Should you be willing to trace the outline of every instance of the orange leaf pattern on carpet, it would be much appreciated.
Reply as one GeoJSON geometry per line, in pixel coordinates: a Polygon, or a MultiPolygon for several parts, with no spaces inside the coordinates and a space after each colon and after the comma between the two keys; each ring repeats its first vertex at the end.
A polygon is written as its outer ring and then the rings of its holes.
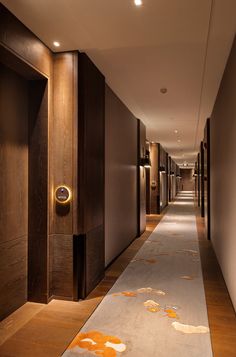
{"type": "Polygon", "coordinates": [[[125,352],[126,347],[118,337],[106,335],[98,331],[91,331],[86,333],[80,333],[72,342],[69,347],[69,349],[73,349],[75,347],[79,347],[95,353],[96,355],[104,357],[115,357],[117,356],[116,352],[125,352]]]}
{"type": "Polygon", "coordinates": [[[179,319],[179,317],[176,312],[175,310],[171,309],[165,309],[164,311],[168,314],[165,316],[168,316],[170,318],[174,318],[179,319]]]}

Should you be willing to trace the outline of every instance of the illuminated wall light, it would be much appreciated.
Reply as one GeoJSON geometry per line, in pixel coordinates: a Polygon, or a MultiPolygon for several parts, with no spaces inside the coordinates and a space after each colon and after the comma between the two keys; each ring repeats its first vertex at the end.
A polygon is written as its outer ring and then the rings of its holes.
{"type": "Polygon", "coordinates": [[[53,44],[55,47],[60,47],[60,43],[58,41],[54,41],[53,44]]]}
{"type": "Polygon", "coordinates": [[[142,4],[142,0],[134,0],[135,5],[137,6],[141,6],[142,4]]]}

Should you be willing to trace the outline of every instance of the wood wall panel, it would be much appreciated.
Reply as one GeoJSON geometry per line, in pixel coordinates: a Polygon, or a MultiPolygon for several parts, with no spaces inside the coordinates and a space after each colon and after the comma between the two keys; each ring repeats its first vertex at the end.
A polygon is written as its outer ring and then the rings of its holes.
{"type": "Polygon", "coordinates": [[[28,232],[28,297],[30,301],[41,302],[47,302],[49,297],[48,284],[48,194],[48,84],[46,79],[41,81],[31,81],[29,87],[29,174],[28,178],[29,186],[28,232]]]}
{"type": "Polygon", "coordinates": [[[104,262],[105,258],[104,239],[104,226],[103,224],[90,231],[86,234],[86,278],[85,295],[92,291],[97,285],[101,278],[104,274],[104,262]]]}
{"type": "MultiPolygon", "coordinates": [[[[138,220],[137,227],[137,236],[139,236],[145,231],[146,227],[146,168],[140,165],[137,165],[138,172],[137,173],[137,177],[138,181],[137,186],[138,191],[137,196],[137,209],[138,217],[137,222],[138,220]]],[[[137,160],[138,164],[140,162],[140,158],[145,158],[146,150],[146,128],[144,124],[139,120],[137,122],[138,126],[137,131],[138,139],[137,141],[138,145],[137,150],[138,156],[137,160]]]]}
{"type": "Polygon", "coordinates": [[[78,159],[79,181],[79,214],[78,218],[79,222],[79,233],[87,232],[103,224],[104,216],[104,150],[105,120],[105,79],[86,54],[79,54],[78,73],[78,86],[79,90],[78,97],[78,135],[79,155],[78,159]]]}
{"type": "Polygon", "coordinates": [[[170,181],[169,179],[170,187],[170,201],[173,201],[175,199],[176,195],[176,164],[173,159],[170,158],[170,173],[172,173],[172,175],[170,175],[170,181]]]}
{"type": "Polygon", "coordinates": [[[166,152],[163,147],[159,144],[159,165],[158,169],[159,173],[159,196],[160,194],[158,213],[161,213],[164,208],[168,205],[168,173],[167,175],[168,169],[168,157],[166,152]],[[161,172],[160,173],[160,168],[164,168],[165,170],[161,172]]]}
{"type": "Polygon", "coordinates": [[[60,297],[69,299],[73,299],[73,236],[69,235],[58,235],[50,235],[50,273],[51,277],[50,282],[50,295],[56,297],[60,297]]]}
{"type": "Polygon", "coordinates": [[[53,124],[51,128],[52,135],[51,136],[52,143],[51,144],[51,168],[53,175],[52,192],[59,185],[66,185],[72,190],[72,200],[67,207],[59,207],[53,198],[52,207],[53,217],[50,229],[50,234],[71,234],[76,233],[76,226],[77,219],[76,215],[77,207],[77,173],[76,164],[77,142],[74,137],[77,133],[77,89],[77,52],[72,52],[68,53],[60,53],[54,55],[54,117],[53,124]]]}
{"type": "MultiPolygon", "coordinates": [[[[58,259],[63,253],[63,246],[56,243],[60,236],[63,242],[69,246],[74,233],[78,233],[77,223],[78,219],[77,194],[77,75],[78,68],[76,52],[70,53],[56,54],[54,62],[52,52],[27,28],[0,3],[0,60],[30,81],[29,101],[31,105],[29,109],[30,126],[29,159],[29,256],[28,264],[29,268],[29,300],[47,302],[52,291],[51,286],[57,287],[57,291],[61,289],[61,293],[66,296],[71,296],[71,284],[66,284],[73,276],[73,263],[68,259],[64,259],[69,264],[64,269],[70,273],[69,279],[65,272],[58,271],[58,276],[51,273],[56,271],[58,259]],[[73,198],[69,212],[63,212],[55,208],[53,194],[56,185],[64,183],[72,188],[73,198]],[[52,250],[49,251],[49,233],[54,236],[55,240],[52,250]],[[62,289],[64,283],[68,288],[67,293],[62,289]],[[53,77],[53,65],[56,69],[53,77]],[[36,78],[40,81],[31,81],[36,78]],[[60,281],[61,287],[56,284],[60,281]],[[53,286],[54,276],[56,281],[53,286]]],[[[16,217],[7,229],[12,232],[16,230],[23,236],[16,217]]],[[[24,210],[18,210],[19,221],[24,221],[24,210]]],[[[11,188],[16,175],[8,182],[11,188]]],[[[23,182],[28,182],[28,173],[25,178],[23,182]]],[[[14,171],[19,172],[20,168],[15,167],[14,171]]],[[[21,201],[26,197],[21,194],[21,201]]],[[[73,255],[72,247],[69,254],[73,255]]],[[[21,184],[19,175],[17,181],[21,184]]],[[[14,190],[9,191],[14,195],[14,190]]]]}
{"type": "Polygon", "coordinates": [[[201,204],[201,183],[200,166],[201,163],[200,158],[200,153],[198,153],[197,160],[197,204],[199,208],[201,204]]]}
{"type": "Polygon", "coordinates": [[[104,260],[105,242],[104,237],[104,188],[105,134],[105,79],[86,54],[79,54],[78,59],[78,205],[78,231],[79,235],[89,240],[89,244],[86,243],[85,259],[86,269],[86,286],[85,295],[87,295],[103,276],[105,263],[104,260]],[[96,266],[96,272],[91,268],[97,259],[97,255],[101,257],[99,266],[96,266]]]}
{"type": "Polygon", "coordinates": [[[201,217],[204,217],[205,212],[204,211],[204,153],[203,142],[202,140],[200,147],[200,199],[201,213],[201,217]]]}
{"type": "Polygon", "coordinates": [[[0,63],[0,167],[0,194],[1,198],[0,213],[0,250],[1,254],[0,263],[0,320],[24,303],[27,298],[27,247],[28,225],[28,121],[28,85],[26,80],[0,63]]]}
{"type": "Polygon", "coordinates": [[[23,60],[27,62],[38,70],[45,75],[49,77],[51,73],[52,67],[52,56],[50,51],[42,42],[11,13],[0,3],[0,43],[5,46],[23,60]]]}
{"type": "MultiPolygon", "coordinates": [[[[44,73],[48,80],[31,82],[29,93],[29,122],[30,126],[29,137],[29,175],[25,178],[25,182],[29,183],[29,244],[28,275],[29,299],[47,302],[48,294],[48,245],[47,228],[48,218],[52,216],[48,211],[48,201],[47,197],[48,187],[48,122],[52,123],[52,105],[48,106],[48,102],[52,103],[52,84],[51,80],[52,68],[52,54],[48,48],[28,29],[0,3],[0,56],[2,61],[15,71],[21,74],[28,80],[32,80],[33,78],[42,79],[44,73]]],[[[23,126],[19,119],[19,125],[23,126]]],[[[21,214],[19,209],[18,216],[21,214]]],[[[28,125],[24,127],[28,129],[28,125]]]]}
{"type": "Polygon", "coordinates": [[[207,238],[210,239],[210,119],[207,119],[204,131],[203,149],[204,163],[204,189],[203,193],[204,203],[204,215],[206,234],[207,238]]]}
{"type": "Polygon", "coordinates": [[[77,98],[77,87],[78,57],[77,52],[68,52],[66,53],[59,53],[54,55],[54,73],[53,77],[54,91],[53,104],[54,102],[54,119],[50,128],[51,134],[51,151],[50,164],[52,176],[51,179],[51,189],[52,195],[49,203],[52,217],[50,227],[50,293],[55,296],[72,299],[73,295],[73,234],[77,234],[77,217],[78,213],[77,196],[77,98]],[[72,200],[68,205],[63,206],[56,203],[53,195],[55,188],[60,185],[66,185],[71,189],[72,195],[72,200]]]}
{"type": "Polygon", "coordinates": [[[150,188],[151,198],[150,200],[151,204],[151,210],[150,208],[151,214],[156,214],[158,213],[159,201],[159,177],[158,170],[159,144],[157,143],[151,143],[150,146],[150,157],[151,161],[150,176],[150,182],[151,190],[150,188]],[[156,186],[152,186],[152,182],[156,182],[156,186]]]}
{"type": "Polygon", "coordinates": [[[0,320],[4,318],[22,305],[27,301],[27,243],[28,237],[24,236],[16,239],[11,240],[0,245],[1,256],[0,271],[0,287],[1,291],[0,302],[0,320]]]}

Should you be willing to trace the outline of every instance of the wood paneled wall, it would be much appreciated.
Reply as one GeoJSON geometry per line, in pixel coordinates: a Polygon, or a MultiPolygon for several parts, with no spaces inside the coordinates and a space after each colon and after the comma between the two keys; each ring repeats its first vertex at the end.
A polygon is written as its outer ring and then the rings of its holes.
{"type": "MultiPolygon", "coordinates": [[[[5,307],[2,312],[2,316],[26,300],[26,280],[28,274],[28,298],[33,301],[48,302],[53,296],[69,299],[75,299],[86,296],[96,285],[103,276],[104,272],[104,151],[105,115],[105,78],[86,55],[72,52],[54,54],[28,29],[0,3],[0,61],[25,78],[22,82],[28,87],[27,108],[29,121],[22,130],[29,130],[29,140],[23,153],[23,145],[17,142],[19,152],[22,157],[24,169],[21,176],[17,174],[19,168],[15,163],[13,176],[10,167],[5,177],[2,172],[8,154],[1,142],[1,155],[0,159],[2,190],[7,180],[8,189],[13,195],[14,176],[18,178],[18,185],[21,185],[19,203],[24,208],[15,220],[16,226],[12,227],[15,237],[23,237],[20,245],[15,245],[11,248],[13,263],[16,256],[20,256],[20,277],[14,276],[13,280],[22,281],[21,288],[16,284],[19,293],[11,307],[5,307]],[[68,185],[72,192],[72,201],[66,206],[59,206],[55,203],[54,192],[57,185],[68,185]],[[17,222],[20,216],[24,227],[27,219],[28,231],[22,230],[17,222]],[[28,272],[27,269],[27,256],[23,257],[28,245],[28,272]]],[[[135,183],[130,179],[129,186],[135,195],[135,223],[134,239],[137,233],[137,119],[130,123],[136,129],[132,132],[134,148],[135,161],[129,162],[129,168],[135,175],[135,183]]],[[[141,168],[140,185],[140,231],[145,229],[144,170],[141,168]]],[[[14,199],[8,197],[4,191],[5,202],[1,210],[1,225],[4,217],[3,211],[8,201],[14,199]]],[[[145,142],[144,127],[140,125],[140,144],[145,142]]],[[[0,275],[0,284],[10,283],[0,275]]],[[[4,241],[5,232],[1,231],[0,243],[4,241]]],[[[15,205],[13,211],[19,210],[19,206],[15,205]]]]}
{"type": "Polygon", "coordinates": [[[204,132],[203,148],[204,152],[204,204],[204,215],[206,234],[207,238],[210,239],[210,119],[207,119],[204,132]]]}
{"type": "MultiPolygon", "coordinates": [[[[29,89],[29,94],[27,93],[29,125],[23,125],[24,130],[29,130],[29,141],[26,150],[28,154],[27,173],[24,174],[24,179],[18,174],[21,170],[14,167],[14,176],[8,166],[5,177],[2,175],[3,169],[1,164],[1,176],[8,183],[10,192],[14,192],[13,183],[13,176],[19,179],[16,184],[19,194],[25,186],[25,182],[29,183],[27,195],[21,193],[19,203],[24,206],[23,202],[26,201],[29,209],[27,216],[28,224],[28,237],[25,233],[25,243],[20,245],[15,244],[11,250],[13,255],[21,257],[28,245],[28,269],[18,271],[21,277],[18,281],[26,281],[28,272],[28,299],[32,301],[48,302],[52,295],[69,298],[73,298],[73,280],[74,270],[73,261],[74,247],[73,234],[78,232],[77,223],[78,219],[77,196],[77,53],[65,53],[55,55],[29,30],[0,3],[0,61],[24,77],[29,89]],[[67,184],[72,190],[73,200],[67,210],[56,207],[54,199],[54,189],[59,184],[67,184]],[[11,179],[6,175],[12,175],[11,179]]],[[[27,293],[23,282],[20,289],[16,283],[16,288],[19,292],[9,300],[11,305],[10,309],[5,308],[5,314],[19,305],[19,301],[25,301],[27,293]]],[[[22,236],[19,225],[13,226],[15,222],[25,214],[25,210],[16,209],[20,212],[13,217],[11,226],[17,236],[22,236]]],[[[17,108],[17,104],[25,91],[18,91],[19,98],[11,98],[14,102],[13,108],[17,108]]],[[[7,202],[1,208],[1,226],[3,221],[2,213],[6,208],[7,202]]],[[[27,264],[27,259],[19,258],[19,264],[27,264]]],[[[3,197],[9,202],[8,196],[4,190],[3,197]]],[[[22,145],[18,144],[17,151],[19,155],[22,145]]],[[[0,275],[0,285],[5,283],[0,275]]],[[[7,154],[3,153],[3,160],[7,159],[7,154]]],[[[23,118],[18,118],[20,123],[22,127],[23,118]]],[[[5,234],[1,232],[0,240],[5,234]]],[[[1,140],[0,145],[3,150],[3,144],[1,140]]],[[[14,260],[8,264],[14,264],[14,260]]],[[[19,116],[22,111],[18,110],[19,116]]]]}
{"type": "Polygon", "coordinates": [[[172,158],[170,156],[169,158],[169,200],[172,201],[175,199],[177,191],[176,193],[176,164],[172,158]]]}
{"type": "Polygon", "coordinates": [[[196,175],[197,173],[197,204],[199,208],[201,204],[201,173],[200,175],[201,170],[200,166],[201,164],[200,153],[198,153],[197,160],[197,170],[196,175]]]}
{"type": "Polygon", "coordinates": [[[158,163],[159,155],[159,144],[157,143],[150,143],[150,157],[151,161],[150,176],[150,188],[151,186],[150,192],[150,196],[151,196],[150,200],[150,204],[151,208],[150,210],[151,214],[157,214],[159,209],[159,161],[158,163]]]}
{"type": "Polygon", "coordinates": [[[137,175],[138,180],[137,187],[138,192],[137,199],[137,211],[138,217],[137,232],[137,236],[139,236],[145,231],[146,227],[146,168],[141,165],[139,165],[140,161],[141,158],[145,158],[146,150],[146,128],[144,124],[139,120],[137,120],[138,127],[137,132],[138,137],[137,141],[138,145],[137,150],[138,155],[137,162],[138,162],[137,169],[138,170],[137,175]]]}
{"type": "Polygon", "coordinates": [[[158,169],[159,173],[159,186],[160,197],[159,202],[160,202],[159,206],[158,213],[161,213],[164,208],[168,205],[168,156],[166,152],[163,147],[159,144],[159,165],[158,169]],[[164,171],[160,171],[163,170],[164,168],[164,171]]]}
{"type": "Polygon", "coordinates": [[[150,150],[151,164],[149,182],[150,190],[146,190],[150,192],[150,213],[156,214],[160,214],[164,208],[168,205],[168,155],[162,146],[158,143],[150,143],[150,150]],[[157,184],[154,187],[154,181],[157,184]]]}
{"type": "MultiPolygon", "coordinates": [[[[78,290],[79,297],[84,297],[94,288],[104,275],[105,260],[104,255],[105,250],[104,235],[104,168],[105,156],[104,152],[105,142],[105,78],[92,62],[87,55],[82,53],[78,57],[78,204],[78,224],[77,251],[84,251],[83,265],[78,267],[78,275],[79,279],[78,284],[79,292],[78,290]]],[[[79,259],[83,258],[79,255],[79,259]]]]}
{"type": "Polygon", "coordinates": [[[50,223],[50,295],[68,298],[70,299],[74,298],[74,293],[73,288],[74,284],[73,251],[73,235],[77,233],[78,229],[77,224],[78,220],[77,181],[78,132],[77,127],[78,115],[77,111],[78,81],[78,52],[67,52],[63,53],[54,54],[54,70],[53,74],[54,90],[53,102],[54,112],[54,119],[50,129],[51,131],[51,138],[50,142],[51,148],[50,162],[51,174],[51,186],[52,192],[55,192],[55,188],[60,185],[65,185],[70,188],[72,195],[72,200],[66,205],[58,205],[54,199],[50,199],[50,212],[52,212],[50,223]]]}
{"type": "Polygon", "coordinates": [[[27,301],[27,261],[28,233],[28,84],[26,80],[0,63],[0,167],[0,194],[1,198],[0,219],[0,320],[27,301]]]}
{"type": "Polygon", "coordinates": [[[43,82],[33,82],[30,84],[29,97],[29,117],[30,121],[29,126],[30,131],[29,150],[29,176],[29,209],[30,213],[29,230],[29,239],[28,280],[28,294],[30,299],[34,301],[47,302],[49,297],[48,246],[48,220],[50,216],[47,208],[49,187],[48,176],[48,125],[53,119],[52,106],[48,103],[52,101],[52,82],[51,78],[53,65],[52,60],[53,56],[49,49],[30,31],[0,3],[0,45],[1,61],[9,59],[9,66],[29,80],[33,78],[44,78],[43,82]]]}
{"type": "Polygon", "coordinates": [[[46,79],[29,82],[29,109],[28,113],[29,121],[29,143],[28,147],[29,153],[28,193],[28,283],[28,300],[33,301],[46,303],[49,299],[48,280],[48,225],[48,105],[48,83],[46,79]]]}
{"type": "Polygon", "coordinates": [[[8,50],[12,52],[24,62],[31,66],[45,76],[50,78],[52,71],[52,54],[50,50],[27,28],[12,14],[0,3],[0,42],[2,46],[7,48],[8,50]]]}
{"type": "Polygon", "coordinates": [[[204,217],[205,212],[204,201],[204,165],[205,167],[204,160],[204,151],[203,142],[201,142],[200,147],[200,199],[201,213],[201,217],[204,217]]]}

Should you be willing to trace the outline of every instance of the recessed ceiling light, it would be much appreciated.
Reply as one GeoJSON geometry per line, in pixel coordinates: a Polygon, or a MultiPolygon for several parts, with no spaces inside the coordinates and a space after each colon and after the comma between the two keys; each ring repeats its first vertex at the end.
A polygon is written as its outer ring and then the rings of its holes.
{"type": "Polygon", "coordinates": [[[164,88],[164,87],[160,89],[160,91],[162,94],[166,94],[167,92],[167,88],[164,88]]]}
{"type": "Polygon", "coordinates": [[[178,139],[178,143],[182,142],[180,141],[182,140],[178,139]]]}
{"type": "Polygon", "coordinates": [[[134,0],[135,5],[137,6],[141,6],[142,4],[142,0],[134,0]]]}
{"type": "Polygon", "coordinates": [[[175,132],[177,135],[178,131],[179,130],[174,130],[174,134],[175,132]]]}
{"type": "Polygon", "coordinates": [[[60,47],[60,43],[58,41],[54,41],[53,44],[55,47],[60,47]]]}

